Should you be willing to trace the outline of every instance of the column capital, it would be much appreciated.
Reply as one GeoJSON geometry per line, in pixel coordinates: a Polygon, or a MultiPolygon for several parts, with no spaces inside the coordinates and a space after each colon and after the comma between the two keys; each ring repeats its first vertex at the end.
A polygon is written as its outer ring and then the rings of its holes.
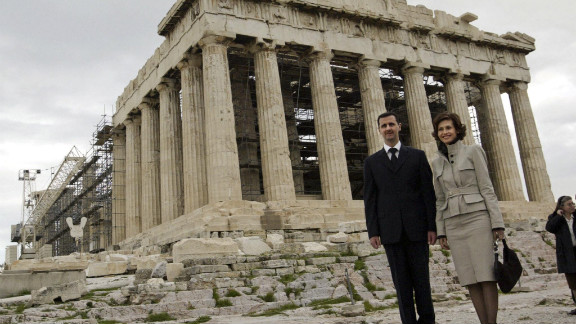
{"type": "Polygon", "coordinates": [[[448,81],[463,81],[465,74],[461,73],[447,73],[441,77],[445,79],[448,81]]]}
{"type": "Polygon", "coordinates": [[[183,58],[177,65],[178,70],[182,70],[189,67],[201,68],[202,64],[202,55],[198,53],[188,53],[184,54],[183,58]]]}
{"type": "Polygon", "coordinates": [[[312,60],[326,60],[330,61],[334,56],[333,52],[329,49],[321,50],[316,50],[312,49],[305,57],[305,59],[312,60]]]}
{"type": "Polygon", "coordinates": [[[509,83],[506,90],[508,92],[520,90],[526,91],[528,88],[528,84],[527,82],[519,81],[516,81],[509,83]]]}
{"type": "Polygon", "coordinates": [[[129,117],[125,119],[122,123],[123,125],[128,127],[130,125],[134,124],[134,119],[131,117],[129,117]]]}
{"type": "Polygon", "coordinates": [[[198,46],[203,49],[205,46],[214,45],[219,45],[228,46],[232,40],[236,38],[236,34],[234,33],[224,33],[221,35],[206,35],[201,39],[198,42],[198,46]]]}
{"type": "Polygon", "coordinates": [[[492,74],[487,73],[487,74],[482,75],[480,82],[482,84],[500,84],[507,79],[504,77],[498,75],[492,74]]]}
{"type": "Polygon", "coordinates": [[[160,83],[156,86],[156,90],[160,92],[166,90],[173,89],[177,89],[180,87],[180,83],[177,79],[162,77],[160,83]]]}
{"type": "Polygon", "coordinates": [[[153,108],[157,107],[159,103],[158,99],[149,97],[144,97],[146,98],[143,98],[141,103],[138,105],[138,109],[142,111],[143,110],[147,108],[153,109],[153,108]]]}
{"type": "Polygon", "coordinates": [[[420,62],[406,62],[402,68],[401,69],[402,73],[424,73],[426,69],[430,69],[430,65],[420,62]]]}
{"type": "Polygon", "coordinates": [[[381,66],[385,61],[383,61],[371,59],[360,58],[358,61],[358,63],[356,65],[360,67],[371,67],[380,68],[381,66]]]}
{"type": "Polygon", "coordinates": [[[273,39],[274,40],[268,39],[257,38],[252,42],[245,47],[248,52],[252,54],[262,51],[277,51],[278,48],[283,46],[286,44],[282,41],[273,39]]]}

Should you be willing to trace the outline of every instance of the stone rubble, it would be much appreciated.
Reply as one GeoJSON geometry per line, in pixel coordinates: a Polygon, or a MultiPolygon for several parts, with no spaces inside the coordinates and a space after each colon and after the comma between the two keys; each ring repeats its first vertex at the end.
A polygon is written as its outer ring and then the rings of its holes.
{"type": "MultiPolygon", "coordinates": [[[[125,254],[120,258],[106,252],[95,255],[83,255],[79,262],[87,265],[86,272],[90,271],[92,264],[125,262],[136,266],[119,275],[112,270],[108,275],[89,277],[82,283],[73,283],[39,289],[28,296],[0,299],[0,323],[98,323],[104,321],[116,321],[120,323],[142,323],[150,320],[150,316],[166,313],[169,317],[162,323],[177,323],[192,322],[203,316],[211,317],[210,323],[395,323],[399,320],[397,303],[386,256],[382,250],[374,250],[366,243],[314,243],[323,248],[321,252],[307,252],[305,247],[298,253],[289,252],[296,244],[312,246],[304,243],[276,243],[278,248],[259,255],[248,255],[243,252],[225,256],[211,257],[204,255],[179,260],[167,254],[140,256],[125,254]],[[346,273],[350,279],[355,305],[351,304],[346,273]]],[[[525,271],[519,284],[512,293],[501,296],[501,323],[532,323],[549,322],[552,315],[559,319],[553,323],[571,322],[566,312],[573,306],[563,276],[556,273],[553,237],[544,232],[512,230],[508,231],[509,245],[517,250],[525,271]]],[[[466,291],[459,284],[449,252],[432,245],[430,253],[431,284],[439,322],[451,323],[477,323],[476,317],[466,291]]],[[[45,263],[57,263],[57,258],[53,258],[45,263]]],[[[258,241],[252,237],[245,241],[258,241]]],[[[37,262],[32,266],[36,267],[42,262],[37,262]]]]}

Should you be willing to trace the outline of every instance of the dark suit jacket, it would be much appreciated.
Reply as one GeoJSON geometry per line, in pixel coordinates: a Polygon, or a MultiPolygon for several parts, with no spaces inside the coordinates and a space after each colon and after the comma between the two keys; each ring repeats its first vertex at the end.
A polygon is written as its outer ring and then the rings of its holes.
{"type": "Polygon", "coordinates": [[[382,244],[390,244],[400,242],[403,228],[410,241],[427,241],[427,231],[436,231],[435,216],[436,211],[435,202],[435,196],[432,179],[432,173],[424,151],[401,145],[398,160],[395,168],[393,168],[385,150],[381,150],[367,158],[364,165],[364,191],[365,215],[369,237],[380,236],[382,244]]]}
{"type": "MultiPolygon", "coordinates": [[[[556,235],[556,245],[557,265],[559,273],[576,273],[576,258],[568,225],[564,217],[556,214],[555,212],[548,216],[548,220],[546,226],[546,230],[556,235]]],[[[576,220],[573,224],[573,229],[576,234],[576,220]]]]}

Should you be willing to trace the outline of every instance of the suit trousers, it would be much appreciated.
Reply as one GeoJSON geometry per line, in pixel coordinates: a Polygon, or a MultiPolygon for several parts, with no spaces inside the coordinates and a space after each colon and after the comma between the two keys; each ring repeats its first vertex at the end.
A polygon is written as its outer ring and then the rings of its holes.
{"type": "Polygon", "coordinates": [[[384,245],[390,267],[393,280],[397,295],[401,319],[403,324],[435,324],[435,317],[431,294],[429,274],[429,247],[426,241],[410,241],[403,232],[402,239],[397,243],[384,245]],[[414,300],[416,301],[417,312],[419,317],[417,321],[414,300]]]}

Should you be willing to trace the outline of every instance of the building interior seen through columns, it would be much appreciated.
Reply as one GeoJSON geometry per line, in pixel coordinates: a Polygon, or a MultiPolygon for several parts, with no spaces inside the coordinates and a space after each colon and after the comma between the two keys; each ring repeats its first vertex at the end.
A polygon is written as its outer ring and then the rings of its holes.
{"type": "MultiPolygon", "coordinates": [[[[481,144],[487,154],[490,174],[506,220],[531,216],[514,212],[520,204],[538,214],[554,201],[527,89],[531,77],[525,56],[535,50],[533,38],[520,32],[497,35],[472,26],[477,17],[469,12],[458,16],[397,0],[321,1],[177,0],[157,29],[166,39],[119,96],[110,127],[103,130],[112,149],[113,162],[108,166],[112,184],[107,191],[111,207],[98,223],[108,226],[107,237],[90,246],[90,235],[83,240],[87,250],[140,247],[147,244],[168,246],[181,238],[257,235],[280,231],[289,240],[320,240],[344,227],[361,234],[365,229],[362,198],[364,159],[382,148],[383,142],[377,130],[377,116],[386,111],[397,113],[402,124],[401,143],[424,150],[430,160],[436,155],[436,143],[431,134],[433,117],[444,111],[459,113],[469,130],[465,142],[481,144]],[[515,134],[509,131],[503,99],[509,99],[515,134]],[[513,140],[519,145],[520,161],[514,155],[513,140]]],[[[57,245],[67,231],[48,231],[54,222],[45,221],[38,232],[44,232],[41,245],[50,244],[54,255],[71,252],[57,245]]],[[[44,217],[53,221],[66,216],[62,209],[44,217]]],[[[85,213],[78,212],[72,215],[76,224],[85,213]]]]}

